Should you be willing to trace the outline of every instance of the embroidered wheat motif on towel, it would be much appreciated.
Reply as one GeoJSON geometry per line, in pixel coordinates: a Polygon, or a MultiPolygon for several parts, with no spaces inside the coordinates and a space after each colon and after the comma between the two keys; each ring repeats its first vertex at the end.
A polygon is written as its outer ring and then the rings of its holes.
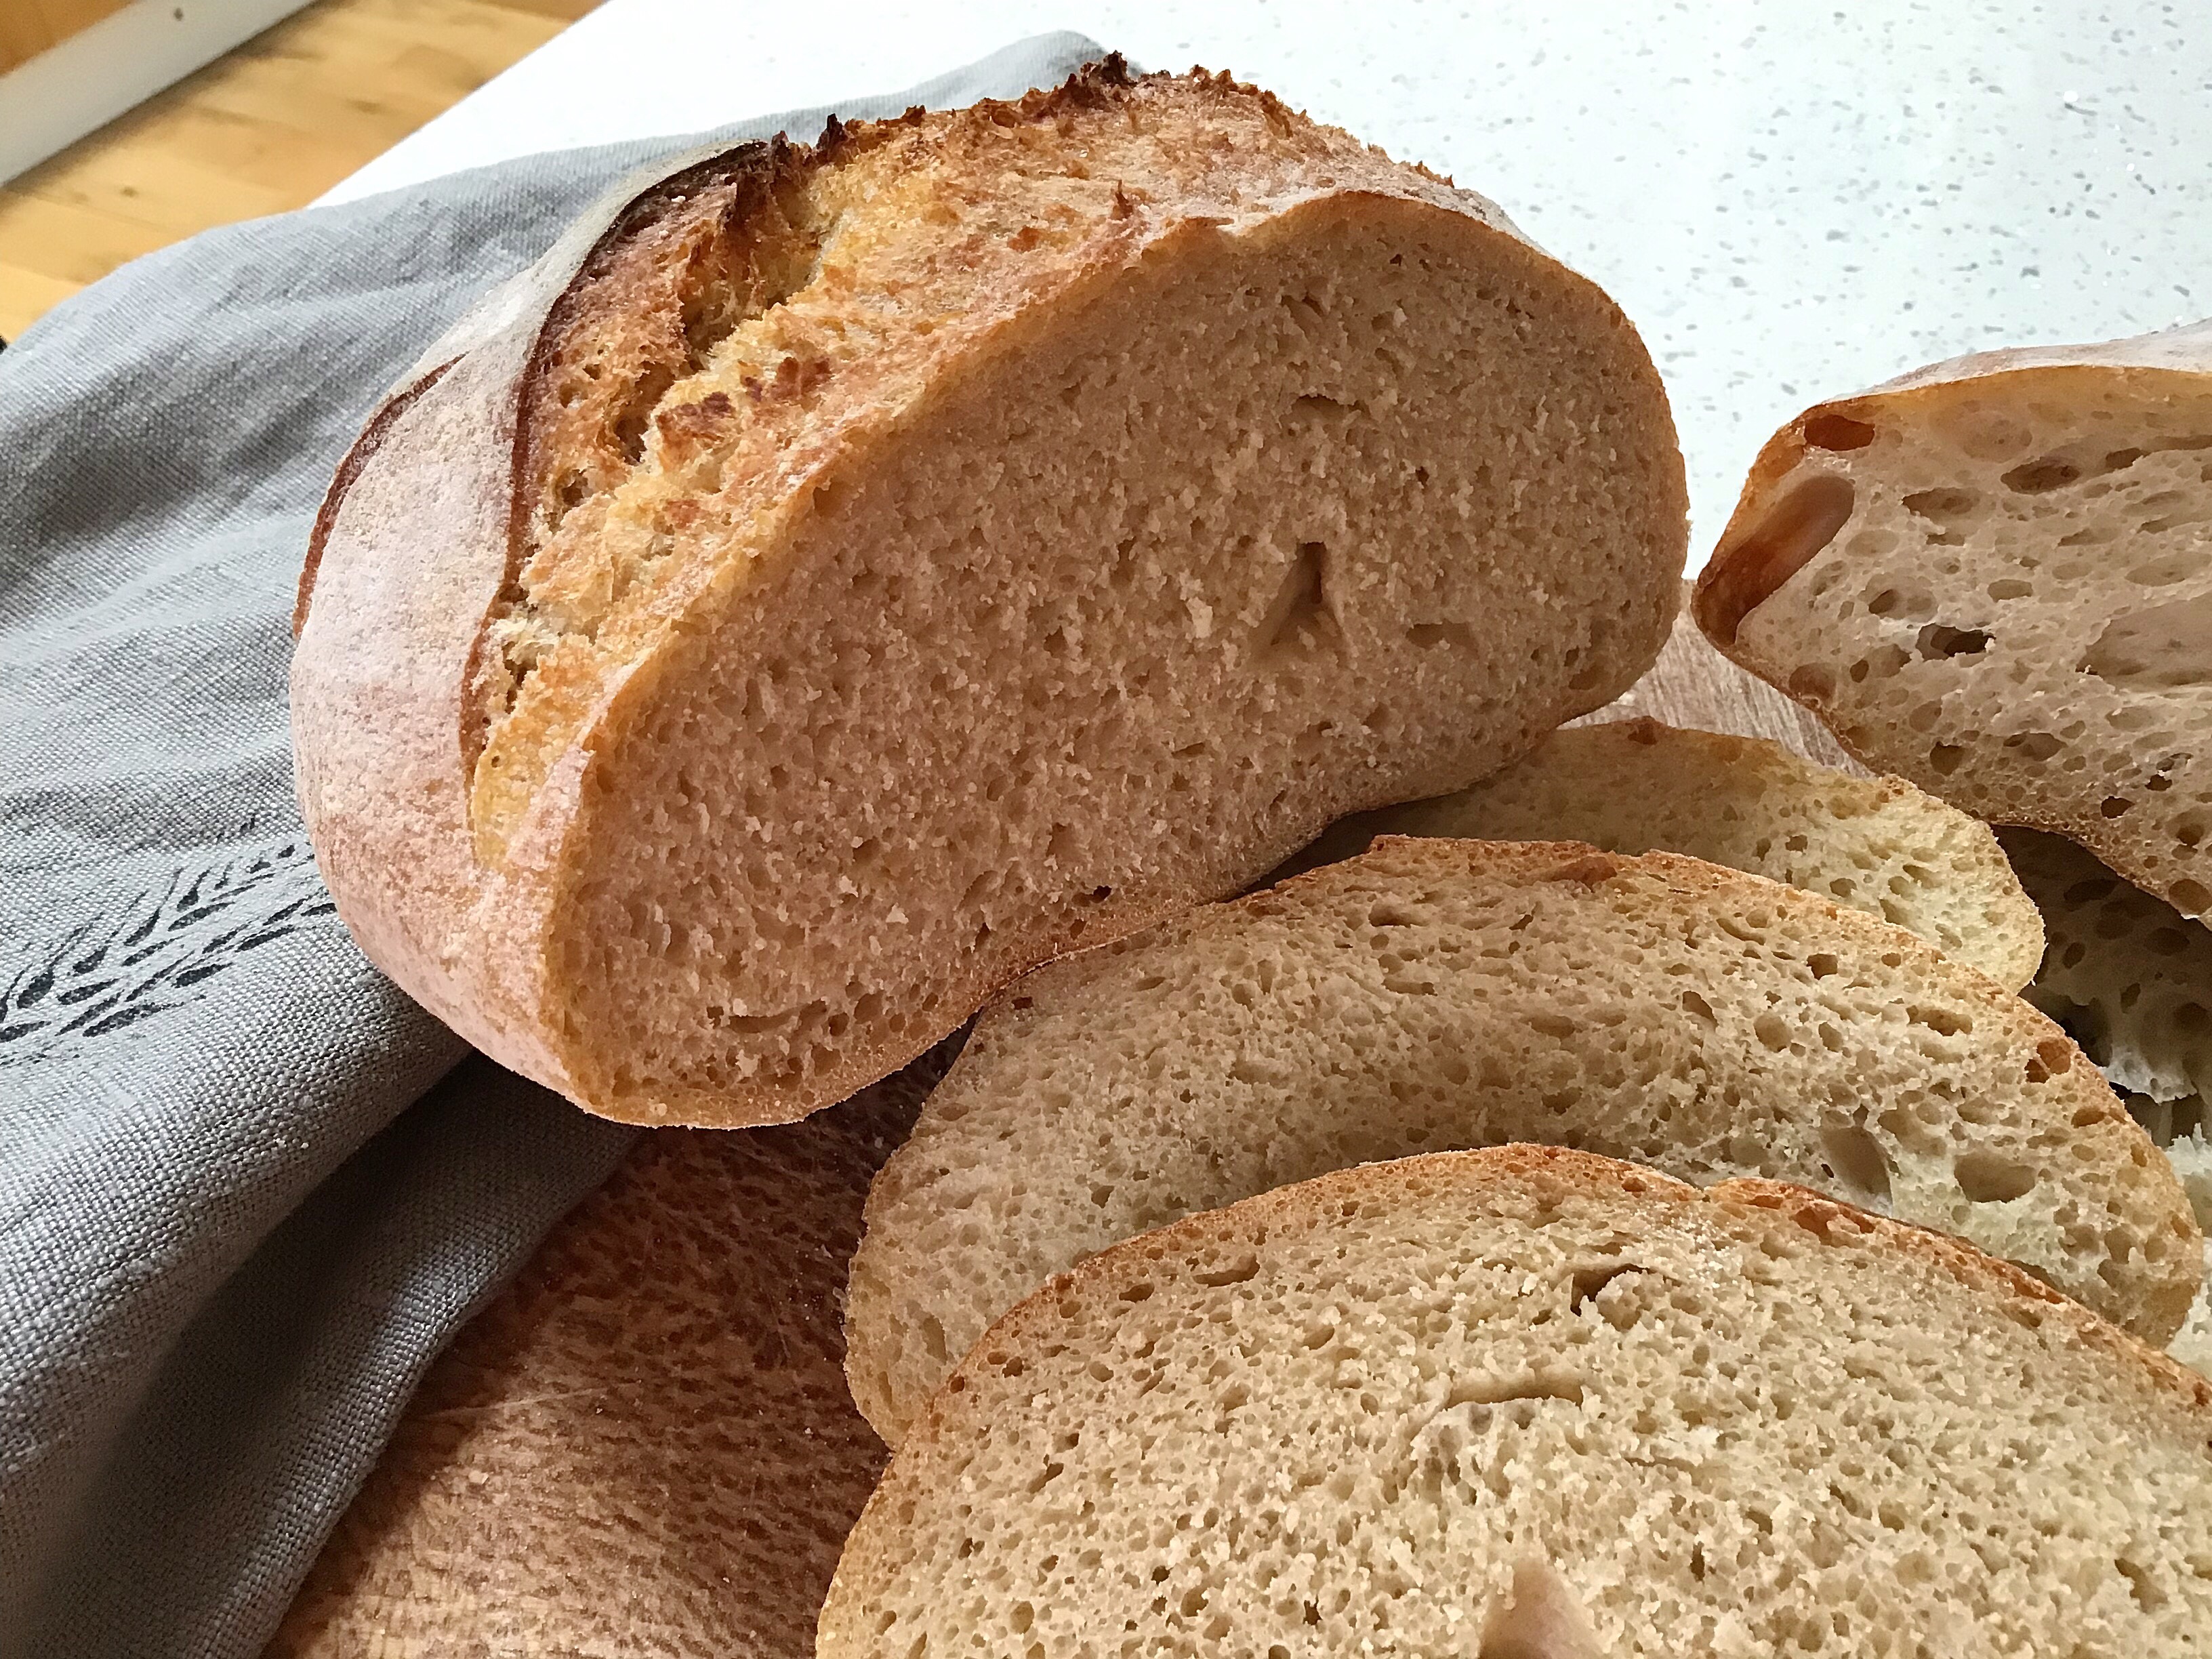
{"type": "Polygon", "coordinates": [[[88,920],[36,953],[0,988],[0,1058],[14,1058],[59,1040],[100,1036],[191,1000],[198,987],[231,968],[247,953],[296,931],[311,919],[334,914],[335,907],[319,880],[305,837],[198,869],[179,869],[164,888],[147,891],[125,908],[120,917],[88,920]]]}

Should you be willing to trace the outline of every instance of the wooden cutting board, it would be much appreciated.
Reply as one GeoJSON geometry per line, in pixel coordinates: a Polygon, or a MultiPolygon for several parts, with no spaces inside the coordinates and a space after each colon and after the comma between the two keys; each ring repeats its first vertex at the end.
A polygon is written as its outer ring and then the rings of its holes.
{"type": "MultiPolygon", "coordinates": [[[[378,1467],[337,1527],[270,1650],[270,1655],[416,1659],[416,1656],[623,1656],[623,1659],[805,1659],[839,1551],[885,1459],[884,1449],[851,1405],[842,1373],[842,1299],[868,1181],[905,1133],[940,1065],[925,1061],[839,1108],[795,1126],[751,1131],[660,1131],[647,1135],[614,1179],[562,1222],[520,1275],[436,1362],[378,1467]]],[[[1593,720],[1654,716],[1673,724],[1771,738],[1824,763],[1853,768],[1808,714],[1719,657],[1684,619],[1651,675],[1593,720]]]]}

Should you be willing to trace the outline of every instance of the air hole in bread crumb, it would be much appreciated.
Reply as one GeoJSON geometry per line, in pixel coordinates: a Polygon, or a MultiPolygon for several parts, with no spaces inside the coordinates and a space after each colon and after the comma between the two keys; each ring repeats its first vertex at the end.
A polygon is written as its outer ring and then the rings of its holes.
{"type": "Polygon", "coordinates": [[[1856,494],[1850,479],[1839,474],[1820,472],[1801,478],[1765,515],[1740,538],[1723,540],[1698,590],[1696,600],[1699,624],[1723,644],[1732,642],[1745,617],[1774,594],[1831,543],[1851,517],[1856,494]]]}
{"type": "Polygon", "coordinates": [[[2166,1605],[2167,1596],[2149,1569],[2130,1559],[2121,1558],[2115,1560],[2115,1568],[2128,1583],[2133,1598],[2145,1612],[2154,1612],[2166,1605]]]}
{"type": "Polygon", "coordinates": [[[2005,1202],[2018,1199],[2035,1187],[2037,1176],[2028,1165],[1995,1152],[1978,1150],[1964,1154],[1954,1162],[1954,1176],[1961,1193],[1971,1203],[2005,1202]]]}
{"type": "Polygon", "coordinates": [[[1570,1277],[1570,1310],[1577,1314],[1610,1285],[1625,1275],[1642,1273],[1645,1270],[1636,1263],[1624,1261],[1611,1261],[1576,1269],[1570,1277]]]}
{"type": "Polygon", "coordinates": [[[1850,1188],[1856,1201],[1866,1207],[1887,1210],[1891,1198],[1891,1171],[1888,1159],[1876,1138],[1862,1125],[1838,1121],[1824,1127],[1820,1138],[1823,1157],[1832,1176],[1850,1188]]]}
{"type": "Polygon", "coordinates": [[[1221,1267],[1200,1272],[1195,1274],[1198,1282],[1207,1286],[1218,1288],[1250,1281],[1259,1273],[1259,1265],[1255,1255],[1247,1255],[1221,1267]]]}
{"type": "Polygon", "coordinates": [[[2002,483],[2014,493],[2029,495],[2042,494],[2072,484],[2081,478],[2083,471],[2078,465],[2060,456],[2047,456],[2017,465],[2001,475],[2002,483]]]}
{"type": "Polygon", "coordinates": [[[1798,666],[1789,677],[1788,688],[1792,696],[1803,701],[1819,702],[1832,698],[1837,685],[1832,672],[1824,665],[1808,665],[1798,666]]]}
{"type": "Polygon", "coordinates": [[[1442,644],[1449,644],[1462,650],[1471,647],[1474,643],[1472,631],[1466,624],[1455,622],[1415,623],[1407,629],[1406,638],[1417,647],[1425,649],[1442,644]]]}
{"type": "Polygon", "coordinates": [[[2146,586],[2162,586],[2198,576],[2212,567],[2212,546],[2199,545],[2173,550],[2130,568],[2126,574],[2130,582],[2146,586]]]}
{"type": "Polygon", "coordinates": [[[652,411],[678,378],[672,368],[659,365],[641,376],[610,424],[625,461],[634,465],[641,459],[652,411]]]}
{"type": "Polygon", "coordinates": [[[2064,741],[2054,733],[2043,731],[2030,731],[2013,734],[2003,740],[2003,747],[2029,762],[2038,763],[2047,761],[2064,749],[2064,741]]]}
{"type": "Polygon", "coordinates": [[[1923,659],[1948,659],[1982,653],[1990,642],[1991,636],[1986,631],[1954,629],[1940,623],[1932,623],[1922,628],[1917,637],[1917,648],[1923,659]]]}
{"type": "Polygon", "coordinates": [[[1926,1028],[1944,1036],[1970,1034],[1974,1027],[1971,1016],[1960,1011],[1947,1007],[1915,1005],[1907,1009],[1909,1023],[1926,1028]]]}
{"type": "Polygon", "coordinates": [[[1336,620],[1328,607],[1326,565],[1328,549],[1321,541],[1301,542],[1276,594],[1261,623],[1259,634],[1262,655],[1272,657],[1297,653],[1334,643],[1340,635],[1336,620]]]}
{"type": "Polygon", "coordinates": [[[1847,453],[1867,447],[1878,434],[1875,427],[1832,411],[1819,414],[1806,421],[1803,430],[1806,441],[1811,446],[1834,453],[1847,453]]]}
{"type": "Polygon", "coordinates": [[[1973,490],[1954,487],[1943,487],[1909,494],[1902,498],[1903,505],[1916,515],[1938,522],[1945,522],[1968,516],[1977,512],[1982,505],[1981,497],[1973,490]]]}

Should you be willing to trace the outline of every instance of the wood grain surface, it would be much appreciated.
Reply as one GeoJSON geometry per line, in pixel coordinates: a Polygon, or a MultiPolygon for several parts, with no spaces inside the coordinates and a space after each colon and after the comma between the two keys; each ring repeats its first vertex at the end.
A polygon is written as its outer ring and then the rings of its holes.
{"type": "MultiPolygon", "coordinates": [[[[270,1652],[284,1659],[623,1656],[627,1659],[804,1659],[812,1652],[814,1611],[886,1454],[851,1404],[842,1374],[842,1293],[868,1182],[905,1131],[938,1067],[927,1060],[842,1107],[794,1126],[763,1130],[651,1132],[612,1182],[563,1221],[520,1276],[434,1364],[389,1449],[318,1561],[270,1652]]],[[[1714,653],[1684,620],[1650,676],[1595,719],[1639,716],[1771,738],[1830,763],[1843,758],[1808,715],[1714,653]]]]}
{"type": "MultiPolygon", "coordinates": [[[[319,0],[0,189],[0,337],[12,338],[40,313],[131,258],[213,226],[303,206],[593,8],[599,0],[319,0]]],[[[1,15],[20,0],[0,0],[1,15]]]]}
{"type": "Polygon", "coordinates": [[[129,0],[9,0],[0,6],[0,73],[18,65],[129,3],[129,0]]]}

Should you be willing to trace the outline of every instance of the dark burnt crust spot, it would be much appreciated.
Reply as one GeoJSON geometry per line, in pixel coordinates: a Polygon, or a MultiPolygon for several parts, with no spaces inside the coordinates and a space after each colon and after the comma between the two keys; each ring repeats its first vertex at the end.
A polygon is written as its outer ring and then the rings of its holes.
{"type": "Polygon", "coordinates": [[[685,459],[712,444],[735,410],[728,394],[715,391],[697,402],[680,404],[659,410],[653,419],[665,449],[676,459],[685,459]]]}
{"type": "Polygon", "coordinates": [[[750,403],[758,407],[783,403],[802,404],[811,398],[832,375],[835,367],[827,357],[787,356],[780,362],[775,373],[765,380],[751,376],[741,377],[740,384],[750,403]]]}
{"type": "Polygon", "coordinates": [[[523,418],[519,424],[513,566],[573,508],[626,477],[655,403],[674,381],[696,370],[764,285],[756,244],[769,210],[811,169],[813,152],[779,137],[749,143],[676,174],[645,191],[623,209],[549,312],[525,377],[523,418]]]}

